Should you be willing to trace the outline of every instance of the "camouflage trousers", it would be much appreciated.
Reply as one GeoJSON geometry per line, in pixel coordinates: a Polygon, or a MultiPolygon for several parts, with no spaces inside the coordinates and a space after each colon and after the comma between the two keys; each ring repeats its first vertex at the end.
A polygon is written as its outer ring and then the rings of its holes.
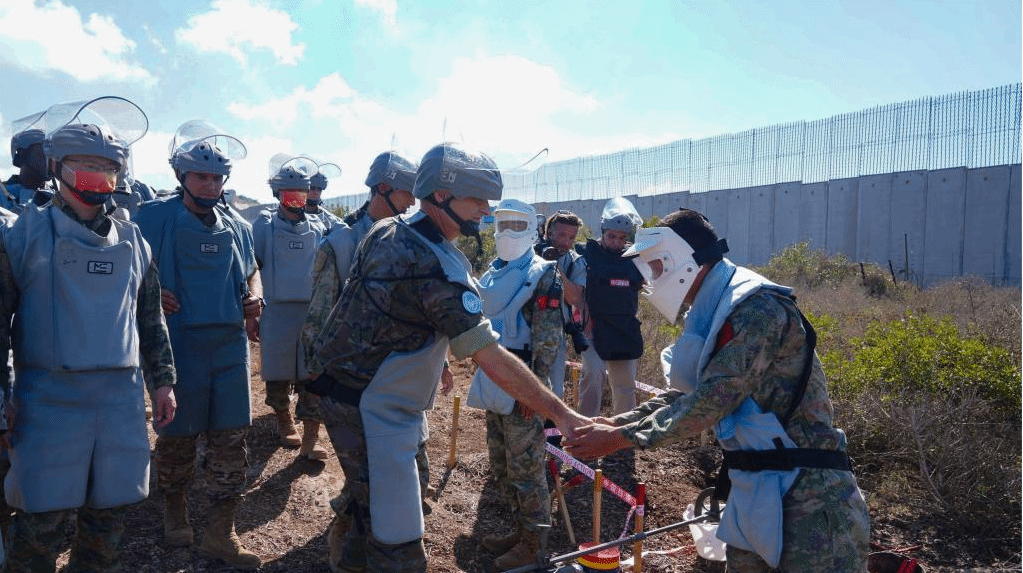
{"type": "MultiPolygon", "coordinates": [[[[821,469],[803,469],[793,486],[783,498],[783,550],[777,571],[826,571],[834,573],[858,573],[866,571],[870,529],[866,505],[852,472],[821,469]]],[[[763,573],[775,571],[755,553],[726,546],[727,573],[763,573]]]]}
{"type": "Polygon", "coordinates": [[[508,416],[486,411],[486,435],[491,474],[510,509],[516,524],[527,530],[536,531],[542,525],[551,525],[551,502],[545,474],[545,439],[542,418],[536,415],[524,416],[520,405],[517,401],[514,410],[508,416]]]}
{"type": "MultiPolygon", "coordinates": [[[[10,573],[52,573],[56,571],[57,556],[62,552],[65,539],[65,522],[76,510],[61,510],[36,513],[16,512],[8,532],[5,549],[7,553],[3,571],[10,573]]],[[[68,565],[63,569],[64,573],[92,573],[121,571],[119,563],[128,505],[112,508],[100,509],[85,507],[77,509],[76,526],[68,565]]]]}
{"type": "Polygon", "coordinates": [[[363,567],[370,573],[404,573],[427,572],[427,560],[422,539],[396,545],[383,544],[372,535],[372,517],[370,513],[369,490],[370,485],[368,455],[361,412],[357,406],[339,402],[328,397],[321,397],[320,405],[326,429],[345,476],[345,484],[342,495],[347,491],[351,501],[347,504],[354,525],[346,532],[342,550],[341,570],[359,570],[363,567]]]}
{"type": "Polygon", "coordinates": [[[264,403],[275,411],[280,411],[290,408],[292,388],[297,396],[295,411],[295,418],[299,420],[317,422],[322,422],[322,417],[319,408],[319,397],[310,393],[305,390],[305,380],[301,381],[266,381],[266,398],[264,403]]]}
{"type": "MultiPolygon", "coordinates": [[[[206,477],[206,490],[211,501],[220,501],[241,496],[245,489],[246,473],[248,466],[245,439],[247,428],[233,430],[205,431],[206,441],[205,454],[200,462],[206,477]]],[[[175,438],[157,436],[154,459],[157,472],[157,489],[164,493],[186,489],[194,478],[197,456],[198,435],[175,438]]]]}

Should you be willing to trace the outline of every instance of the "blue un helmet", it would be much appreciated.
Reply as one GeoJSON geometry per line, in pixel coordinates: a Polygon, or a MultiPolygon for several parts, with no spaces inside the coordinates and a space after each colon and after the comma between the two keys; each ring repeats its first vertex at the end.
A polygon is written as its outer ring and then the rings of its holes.
{"type": "Polygon", "coordinates": [[[224,178],[221,184],[229,178],[234,160],[243,159],[248,154],[245,146],[236,138],[226,134],[222,130],[203,120],[195,119],[182,124],[177,130],[169,146],[169,162],[181,187],[198,207],[211,210],[222,198],[223,191],[215,198],[198,197],[185,183],[188,173],[196,173],[218,175],[224,178]]]}
{"type": "Polygon", "coordinates": [[[127,167],[130,145],[140,139],[148,129],[148,120],[145,114],[138,106],[126,99],[114,96],[106,96],[92,100],[55,105],[41,114],[27,128],[42,129],[46,134],[43,144],[43,150],[48,160],[54,162],[57,167],[54,173],[82,203],[97,205],[107,201],[114,188],[103,179],[88,171],[75,171],[63,168],[64,159],[69,156],[83,156],[100,157],[116,162],[118,174],[127,167]]]}
{"type": "Polygon", "coordinates": [[[214,174],[229,177],[232,169],[232,161],[245,158],[247,154],[245,146],[236,138],[226,134],[222,130],[203,120],[196,119],[186,122],[178,128],[169,146],[169,162],[180,179],[188,172],[214,174]]]}
{"type": "Polygon", "coordinates": [[[333,163],[325,162],[314,160],[317,166],[317,170],[310,178],[310,184],[312,189],[324,190],[328,187],[328,179],[340,176],[342,172],[341,168],[337,165],[333,163]]]}
{"type": "Polygon", "coordinates": [[[372,163],[365,182],[368,187],[374,188],[381,183],[385,183],[394,189],[407,191],[411,191],[415,184],[419,165],[413,161],[407,159],[395,151],[387,151],[378,155],[372,163]]]}
{"type": "Polygon", "coordinates": [[[12,163],[14,167],[23,167],[26,161],[25,154],[32,145],[38,144],[42,144],[45,138],[45,133],[42,129],[34,128],[30,128],[18,132],[13,135],[11,139],[11,151],[12,163]]]}
{"type": "Polygon", "coordinates": [[[426,199],[439,189],[449,190],[456,198],[470,197],[491,201],[499,201],[502,195],[503,185],[501,174],[494,160],[481,152],[467,149],[461,143],[441,143],[432,148],[424,155],[417,171],[413,194],[417,199],[426,199]]]}
{"type": "Polygon", "coordinates": [[[394,216],[404,212],[397,208],[392,199],[392,194],[397,191],[411,194],[416,180],[416,172],[419,165],[413,161],[406,159],[405,154],[392,149],[377,156],[372,163],[368,174],[365,183],[371,189],[371,193],[381,196],[387,204],[394,216]]]}

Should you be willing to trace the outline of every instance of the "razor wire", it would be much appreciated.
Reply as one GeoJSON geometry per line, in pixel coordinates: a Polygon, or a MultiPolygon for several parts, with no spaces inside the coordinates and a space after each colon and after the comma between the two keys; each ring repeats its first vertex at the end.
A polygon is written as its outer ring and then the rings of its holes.
{"type": "MultiPolygon", "coordinates": [[[[976,91],[966,91],[879,106],[817,120],[798,121],[700,139],[684,139],[657,146],[550,162],[531,173],[504,175],[504,197],[518,199],[534,204],[609,198],[617,196],[651,196],[677,192],[699,193],[715,190],[745,188],[791,182],[811,183],[876,174],[958,167],[977,168],[1020,163],[1022,84],[1018,83],[976,91]]],[[[327,200],[330,205],[342,205],[350,211],[357,209],[368,196],[366,191],[327,200]]]]}

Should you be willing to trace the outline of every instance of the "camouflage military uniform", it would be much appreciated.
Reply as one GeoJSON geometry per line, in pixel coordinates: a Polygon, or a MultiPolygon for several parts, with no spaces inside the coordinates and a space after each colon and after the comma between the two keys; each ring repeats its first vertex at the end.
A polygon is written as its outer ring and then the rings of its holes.
{"type": "MultiPolygon", "coordinates": [[[[334,307],[340,298],[344,284],[349,277],[355,248],[374,223],[363,209],[360,216],[350,221],[350,226],[338,220],[337,227],[330,232],[345,235],[338,242],[342,247],[342,251],[335,250],[336,235],[321,242],[313,266],[313,288],[306,319],[301,332],[308,372],[322,372],[322,366],[318,363],[315,350],[317,336],[327,322],[334,307]]],[[[338,497],[330,501],[343,528],[350,528],[351,514],[346,512],[351,500],[347,480],[338,497]]],[[[425,493],[429,483],[430,469],[426,443],[422,442],[415,457],[420,477],[421,491],[425,493]]]]}
{"type": "MultiPolygon", "coordinates": [[[[737,409],[750,396],[764,412],[773,412],[781,419],[795,396],[805,360],[806,334],[798,311],[790,298],[768,291],[759,291],[738,305],[730,315],[724,328],[735,335],[723,343],[701,372],[696,392],[688,395],[672,390],[612,419],[632,443],[641,448],[655,447],[701,433],[737,409]]],[[[779,569],[785,571],[865,571],[869,537],[869,525],[865,506],[851,471],[803,468],[783,500],[783,549],[779,569]]],[[[806,392],[784,430],[798,447],[845,451],[846,435],[832,426],[833,410],[820,360],[815,356],[806,392]]],[[[771,570],[756,553],[727,547],[728,572],[758,572],[771,570]]]]}
{"type": "MultiPolygon", "coordinates": [[[[523,530],[537,531],[539,526],[550,525],[550,498],[545,475],[545,451],[544,420],[531,411],[527,417],[520,404],[516,403],[516,409],[507,415],[486,411],[487,446],[492,475],[504,497],[514,519],[523,530]]],[[[555,266],[551,265],[541,276],[533,295],[522,308],[523,316],[530,327],[532,358],[531,368],[538,378],[548,384],[563,337],[563,317],[560,305],[562,287],[555,266]],[[549,301],[560,301],[552,305],[549,301]]]]}
{"type": "MultiPolygon", "coordinates": [[[[444,239],[428,217],[411,226],[391,218],[377,225],[359,246],[352,269],[352,274],[332,315],[316,340],[316,359],[310,370],[313,377],[322,371],[345,389],[359,393],[367,387],[381,365],[390,354],[417,351],[433,341],[438,335],[450,338],[449,348],[456,358],[465,358],[496,341],[496,335],[479,312],[471,312],[462,304],[466,287],[448,280],[435,253],[423,242],[428,240],[438,243],[444,239]]],[[[426,557],[421,540],[398,546],[384,545],[373,538],[372,516],[369,511],[369,487],[368,456],[362,417],[356,401],[348,403],[326,396],[321,401],[321,412],[353,499],[351,510],[356,516],[356,524],[348,531],[344,545],[342,567],[358,568],[364,559],[370,571],[426,571],[426,557]]],[[[435,385],[439,381],[423,379],[421,383],[435,385]]]]}
{"type": "MultiPolygon", "coordinates": [[[[64,523],[74,509],[34,513],[17,511],[8,531],[5,548],[7,556],[5,571],[13,573],[23,571],[54,571],[57,557],[64,540],[64,523]]],[[[137,316],[142,367],[150,390],[175,383],[175,370],[169,335],[161,305],[159,277],[154,266],[150,266],[143,278],[137,297],[137,316]]],[[[68,571],[105,571],[115,569],[120,555],[127,506],[100,509],[86,506],[77,509],[77,524],[68,571]]],[[[11,339],[11,319],[19,304],[19,295],[10,261],[2,241],[0,241],[0,356],[7,356],[11,339]]],[[[108,217],[101,212],[93,221],[82,221],[58,194],[53,196],[53,208],[59,208],[70,217],[95,232],[103,234],[111,227],[108,217]]],[[[5,399],[11,398],[13,378],[7,370],[5,359],[2,373],[5,399]]]]}
{"type": "MultiPolygon", "coordinates": [[[[205,431],[206,441],[205,456],[200,462],[206,478],[205,490],[211,503],[241,496],[245,491],[246,470],[248,466],[245,439],[247,428],[230,430],[209,430],[205,431]]],[[[163,492],[185,490],[194,478],[198,435],[179,437],[158,436],[159,447],[155,449],[154,457],[157,471],[157,484],[163,492]]]]}

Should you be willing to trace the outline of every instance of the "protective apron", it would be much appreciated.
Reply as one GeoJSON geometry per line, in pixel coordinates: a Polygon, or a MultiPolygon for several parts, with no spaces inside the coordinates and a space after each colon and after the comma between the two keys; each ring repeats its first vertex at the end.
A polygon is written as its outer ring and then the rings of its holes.
{"type": "MultiPolygon", "coordinates": [[[[547,268],[555,263],[545,261],[530,249],[522,256],[498,269],[491,266],[478,282],[484,313],[500,336],[500,344],[506,348],[523,349],[529,346],[531,339],[531,331],[522,312],[523,307],[533,295],[541,277],[547,268]]],[[[515,399],[492,381],[482,368],[477,368],[469,389],[467,399],[467,406],[488,410],[503,415],[510,415],[514,408],[515,399]]]]}
{"type": "MultiPolygon", "coordinates": [[[[673,345],[662,353],[662,364],[671,387],[690,393],[695,391],[702,371],[715,350],[717,334],[733,310],[744,300],[761,289],[772,289],[786,295],[791,293],[791,288],[778,285],[745,268],[737,267],[726,258],[713,267],[706,277],[685,319],[683,332],[673,345]]],[[[782,498],[795,481],[799,470],[754,472],[729,469],[732,486],[717,532],[717,537],[729,545],[756,553],[772,567],[777,567],[782,553],[783,531],[783,515],[782,498]]],[[[721,447],[727,450],[762,450],[775,449],[774,438],[778,438],[786,448],[797,448],[773,413],[763,413],[752,398],[747,398],[737,410],[719,422],[714,430],[721,447]]]]}
{"type": "Polygon", "coordinates": [[[248,290],[246,278],[253,270],[243,268],[246,249],[251,258],[251,247],[242,236],[244,229],[228,215],[216,210],[216,223],[209,228],[186,208],[179,196],[164,201],[147,204],[138,213],[137,222],[155,251],[162,287],[175,293],[181,306],[179,311],[167,316],[178,377],[175,392],[179,403],[173,422],[156,431],[162,436],[175,437],[189,436],[210,430],[242,429],[251,423],[248,366],[248,344],[244,329],[242,299],[248,290]]]}
{"type": "MultiPolygon", "coordinates": [[[[448,338],[434,333],[433,340],[414,352],[392,353],[384,360],[362,395],[360,405],[368,453],[370,485],[370,507],[373,536],[385,544],[399,544],[421,539],[424,531],[419,480],[415,458],[419,444],[427,438],[425,411],[432,407],[448,347],[448,338]]],[[[423,237],[422,242],[436,254],[449,281],[461,284],[476,293],[475,282],[469,274],[470,264],[463,254],[447,241],[435,244],[423,237]]],[[[403,220],[398,225],[408,225],[403,220]]]]}
{"type": "Polygon", "coordinates": [[[258,258],[262,261],[263,294],[267,304],[260,319],[260,347],[263,380],[272,381],[287,381],[302,380],[308,377],[300,333],[306,317],[313,286],[312,270],[320,239],[323,235],[322,223],[314,215],[292,225],[274,214],[268,218],[264,216],[257,220],[254,230],[258,258]]]}
{"type": "Polygon", "coordinates": [[[95,234],[57,208],[38,208],[30,203],[4,238],[21,298],[14,320],[14,356],[17,373],[12,399],[18,414],[10,451],[11,469],[4,486],[9,504],[30,513],[85,507],[108,508],[136,502],[148,496],[149,448],[144,409],[144,386],[139,366],[137,294],[151,259],[149,249],[136,227],[113,219],[106,237],[95,234]]]}

